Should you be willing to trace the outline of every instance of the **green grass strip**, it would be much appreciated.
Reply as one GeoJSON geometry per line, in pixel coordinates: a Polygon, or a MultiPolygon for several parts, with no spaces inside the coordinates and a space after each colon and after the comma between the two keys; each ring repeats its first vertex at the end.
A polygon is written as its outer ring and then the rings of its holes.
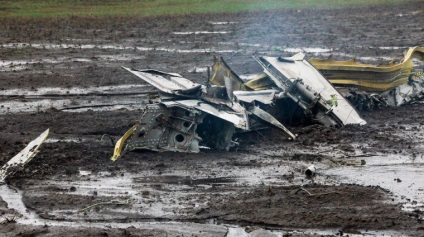
{"type": "Polygon", "coordinates": [[[14,18],[19,17],[39,18],[79,16],[136,16],[140,17],[153,16],[161,16],[166,15],[170,16],[203,13],[217,13],[254,11],[286,9],[335,8],[342,8],[359,6],[380,5],[394,5],[417,1],[415,0],[353,0],[299,0],[295,1],[291,0],[128,0],[124,1],[110,0],[12,0],[0,0],[0,17],[14,18]]]}

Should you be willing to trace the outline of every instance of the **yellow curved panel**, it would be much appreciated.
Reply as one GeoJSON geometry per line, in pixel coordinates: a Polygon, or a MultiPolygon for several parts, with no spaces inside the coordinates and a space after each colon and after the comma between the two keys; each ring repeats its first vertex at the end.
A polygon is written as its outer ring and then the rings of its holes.
{"type": "Polygon", "coordinates": [[[255,78],[245,83],[246,86],[255,90],[264,90],[269,89],[274,86],[275,86],[274,82],[270,79],[269,78],[267,74],[263,73],[262,73],[255,78]]]}
{"type": "Polygon", "coordinates": [[[399,63],[391,62],[387,64],[379,65],[375,65],[359,63],[353,60],[343,61],[337,61],[329,59],[324,60],[313,58],[308,61],[317,69],[333,84],[345,86],[358,86],[366,90],[373,91],[381,91],[388,90],[394,87],[407,83],[409,77],[414,74],[413,70],[414,64],[411,58],[416,58],[422,61],[424,58],[424,47],[413,47],[408,49],[403,59],[399,63]]]}
{"type": "Polygon", "coordinates": [[[221,86],[225,86],[225,81],[224,77],[226,77],[230,78],[232,82],[234,87],[233,89],[235,90],[248,91],[252,90],[252,89],[245,85],[243,81],[239,77],[236,73],[235,74],[222,58],[219,59],[215,58],[214,63],[212,67],[213,74],[209,80],[210,84],[221,86]]]}
{"type": "Polygon", "coordinates": [[[112,161],[116,161],[121,155],[122,150],[126,141],[136,130],[138,126],[138,124],[132,127],[119,139],[115,145],[114,153],[111,159],[112,161]]]}
{"type": "Polygon", "coordinates": [[[404,57],[400,62],[401,63],[396,63],[392,62],[388,64],[378,65],[367,64],[359,63],[353,60],[343,61],[337,61],[329,59],[321,60],[323,59],[311,58],[309,61],[313,66],[319,70],[335,70],[356,71],[379,72],[391,72],[402,69],[411,68],[413,67],[412,58],[416,58],[423,61],[424,55],[424,47],[413,47],[409,48],[404,57]]]}

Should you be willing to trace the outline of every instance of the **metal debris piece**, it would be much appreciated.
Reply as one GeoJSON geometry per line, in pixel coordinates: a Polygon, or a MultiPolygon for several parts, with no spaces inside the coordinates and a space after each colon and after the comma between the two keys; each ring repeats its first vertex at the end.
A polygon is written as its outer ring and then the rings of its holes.
{"type": "MultiPolygon", "coordinates": [[[[349,124],[366,124],[366,121],[361,118],[357,112],[331,84],[311,65],[304,59],[304,54],[300,53],[290,57],[285,58],[279,57],[255,57],[256,61],[264,68],[264,74],[259,75],[258,78],[244,83],[256,91],[237,91],[233,93],[239,100],[252,103],[259,102],[263,104],[271,105],[277,102],[281,99],[290,100],[303,111],[305,117],[311,118],[327,126],[343,126],[349,124]]],[[[216,60],[213,69],[224,71],[232,71],[226,63],[219,63],[216,60]]],[[[284,108],[274,108],[280,110],[280,113],[287,113],[295,109],[287,107],[287,102],[284,108]]],[[[215,77],[211,83],[223,82],[215,77]]]]}
{"type": "Polygon", "coordinates": [[[398,62],[392,61],[386,64],[375,65],[360,63],[354,60],[342,61],[337,61],[330,59],[319,59],[313,58],[308,61],[316,68],[333,84],[338,86],[357,87],[368,92],[383,92],[407,83],[410,77],[415,72],[413,71],[414,65],[413,58],[423,61],[424,57],[424,47],[410,47],[403,58],[398,62]]]}
{"type": "Polygon", "coordinates": [[[215,85],[224,86],[225,86],[225,81],[224,77],[228,77],[232,82],[233,80],[233,89],[237,91],[249,91],[253,89],[245,85],[243,80],[232,70],[231,69],[222,58],[218,59],[219,58],[214,57],[214,63],[212,67],[213,74],[210,79],[209,77],[209,82],[215,85]]]}
{"type": "Polygon", "coordinates": [[[411,80],[406,84],[397,87],[387,92],[382,93],[381,96],[385,98],[386,102],[390,106],[400,106],[406,104],[410,104],[417,101],[424,99],[424,74],[420,74],[422,75],[414,80],[411,80]]]}
{"type": "Polygon", "coordinates": [[[260,103],[269,105],[272,104],[278,95],[276,95],[277,90],[262,90],[260,91],[234,91],[234,94],[238,100],[243,102],[250,103],[260,102],[260,103]]]}
{"type": "Polygon", "coordinates": [[[316,171],[316,167],[313,165],[309,166],[305,171],[305,175],[309,177],[314,175],[316,171]]]}
{"type": "Polygon", "coordinates": [[[350,91],[350,95],[347,96],[347,99],[354,105],[356,109],[363,111],[370,111],[384,107],[391,106],[397,107],[405,104],[409,104],[414,103],[420,101],[424,98],[424,75],[421,70],[417,72],[411,76],[409,82],[406,84],[398,86],[388,91],[378,94],[371,94],[366,92],[350,91]]]}
{"type": "Polygon", "coordinates": [[[5,183],[5,179],[10,175],[23,168],[37,153],[38,149],[41,145],[46,139],[49,133],[49,129],[45,131],[35,139],[28,144],[23,150],[16,155],[4,165],[3,166],[0,170],[0,184],[4,184],[5,183]]]}
{"type": "Polygon", "coordinates": [[[354,91],[351,90],[347,96],[346,97],[355,108],[360,111],[370,111],[384,107],[388,106],[388,105],[384,97],[378,94],[371,94],[366,92],[354,91]]]}
{"type": "Polygon", "coordinates": [[[135,70],[124,67],[121,67],[141,78],[148,83],[155,87],[159,89],[163,92],[177,96],[190,97],[198,97],[201,91],[202,85],[194,83],[189,80],[184,78],[180,75],[176,73],[167,73],[155,70],[150,69],[146,70],[135,70]]]}
{"type": "Polygon", "coordinates": [[[366,121],[361,118],[357,112],[331,84],[310,64],[304,58],[304,54],[300,53],[288,58],[274,57],[259,57],[255,58],[260,65],[264,68],[264,71],[269,77],[282,91],[289,98],[299,105],[308,114],[321,123],[328,126],[335,125],[343,126],[349,124],[366,124],[366,121]],[[327,102],[332,100],[333,98],[337,98],[337,106],[327,102]]]}

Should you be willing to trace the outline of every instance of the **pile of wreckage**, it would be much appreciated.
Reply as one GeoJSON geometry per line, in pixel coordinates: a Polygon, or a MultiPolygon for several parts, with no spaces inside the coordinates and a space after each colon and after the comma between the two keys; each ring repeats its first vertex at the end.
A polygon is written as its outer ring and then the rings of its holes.
{"type": "Polygon", "coordinates": [[[256,90],[243,82],[238,75],[234,73],[222,59],[216,59],[213,68],[213,75],[206,86],[192,82],[175,73],[166,73],[154,70],[143,70],[125,69],[147,82],[159,90],[156,95],[151,95],[151,103],[146,106],[139,123],[132,127],[116,144],[112,160],[117,160],[125,146],[125,150],[145,149],[161,151],[199,152],[199,147],[204,146],[227,150],[235,144],[232,140],[234,132],[244,132],[254,130],[269,125],[279,128],[292,139],[297,138],[274,115],[282,117],[289,115],[290,108],[300,108],[303,112],[303,116],[328,126],[343,126],[347,124],[367,124],[357,112],[341,94],[309,63],[305,59],[302,53],[289,58],[275,57],[256,57],[255,59],[263,68],[265,73],[273,83],[263,90],[256,90]],[[286,106],[275,106],[284,104],[286,106]]]}
{"type": "Polygon", "coordinates": [[[417,47],[409,49],[402,62],[376,66],[352,61],[338,61],[313,59],[306,61],[302,52],[290,57],[254,57],[263,70],[254,80],[244,81],[221,59],[215,58],[212,75],[208,70],[208,85],[195,83],[175,73],[168,73],[150,69],[140,70],[124,68],[151,85],[158,89],[157,93],[151,94],[149,102],[144,109],[140,120],[117,141],[112,160],[119,158],[123,151],[142,149],[161,151],[198,152],[201,147],[228,149],[236,144],[232,139],[234,133],[252,131],[268,126],[273,126],[283,131],[291,139],[296,139],[296,135],[284,126],[289,122],[307,120],[329,126],[343,126],[349,124],[363,125],[367,122],[361,118],[355,108],[365,110],[388,106],[397,106],[421,99],[424,95],[424,78],[422,70],[414,69],[412,58],[424,59],[424,48],[417,47]],[[343,95],[333,86],[355,87],[364,91],[350,90],[343,95]]]}

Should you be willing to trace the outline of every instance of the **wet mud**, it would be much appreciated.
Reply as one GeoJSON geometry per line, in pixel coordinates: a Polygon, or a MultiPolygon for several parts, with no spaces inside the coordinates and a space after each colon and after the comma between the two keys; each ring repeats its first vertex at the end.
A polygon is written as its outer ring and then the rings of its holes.
{"type": "Polygon", "coordinates": [[[280,131],[269,129],[239,135],[240,146],[227,151],[203,149],[199,154],[142,152],[129,152],[116,162],[110,160],[113,149],[111,140],[115,141],[138,120],[151,88],[119,67],[149,68],[178,73],[199,83],[206,83],[206,68],[212,65],[213,55],[223,56],[236,72],[248,78],[262,70],[253,60],[252,55],[286,56],[302,50],[310,57],[355,58],[374,63],[402,57],[403,50],[411,46],[424,45],[422,22],[424,15],[422,2],[396,6],[325,10],[298,10],[151,18],[75,18],[48,20],[0,20],[0,165],[4,164],[47,128],[51,130],[49,138],[25,169],[14,174],[1,189],[0,212],[0,236],[9,236],[195,236],[328,236],[347,233],[351,236],[376,235],[398,235],[420,236],[424,230],[423,142],[424,134],[424,103],[360,113],[368,125],[329,128],[318,125],[293,125],[289,128],[300,137],[292,142],[280,131]],[[311,178],[305,177],[304,170],[314,164],[318,172],[311,178]]]}

